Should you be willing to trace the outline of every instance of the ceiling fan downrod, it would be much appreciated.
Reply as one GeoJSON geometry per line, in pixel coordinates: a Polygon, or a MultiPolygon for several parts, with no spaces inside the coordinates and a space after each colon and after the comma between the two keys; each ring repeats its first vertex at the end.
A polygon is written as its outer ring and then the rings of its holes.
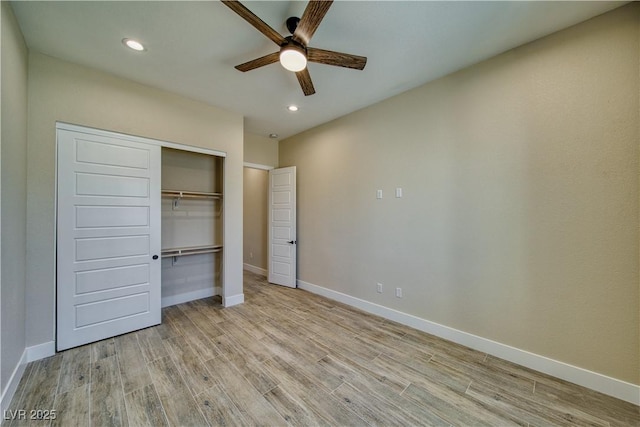
{"type": "Polygon", "coordinates": [[[300,21],[300,18],[296,17],[289,17],[286,21],[286,26],[289,32],[293,35],[300,21]]]}

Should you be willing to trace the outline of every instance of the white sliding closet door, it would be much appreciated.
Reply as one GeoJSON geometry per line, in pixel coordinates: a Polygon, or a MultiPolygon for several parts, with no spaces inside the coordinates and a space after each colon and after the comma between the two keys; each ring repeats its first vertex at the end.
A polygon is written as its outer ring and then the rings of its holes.
{"type": "Polygon", "coordinates": [[[57,200],[57,349],[62,350],[161,323],[160,261],[160,166],[160,146],[102,135],[58,129],[57,200]]]}

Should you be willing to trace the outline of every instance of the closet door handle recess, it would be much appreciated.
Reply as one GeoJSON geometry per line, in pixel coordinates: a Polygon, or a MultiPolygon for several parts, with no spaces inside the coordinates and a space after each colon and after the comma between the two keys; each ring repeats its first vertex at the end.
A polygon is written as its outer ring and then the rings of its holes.
{"type": "Polygon", "coordinates": [[[158,255],[153,255],[152,258],[153,260],[157,260],[158,259],[158,255]]]}

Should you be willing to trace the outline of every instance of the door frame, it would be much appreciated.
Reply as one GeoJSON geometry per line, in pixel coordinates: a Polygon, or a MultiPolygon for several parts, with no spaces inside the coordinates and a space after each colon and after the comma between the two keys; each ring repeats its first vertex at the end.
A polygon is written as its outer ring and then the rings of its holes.
{"type": "MultiPolygon", "coordinates": [[[[99,136],[115,138],[167,148],[227,158],[227,152],[183,144],[137,136],[80,125],[57,121],[55,126],[56,134],[54,164],[54,232],[53,239],[54,243],[53,248],[54,260],[57,260],[58,224],[58,143],[57,135],[58,130],[65,130],[99,136]]],[[[54,342],[55,348],[57,348],[57,285],[58,270],[56,261],[54,265],[53,278],[54,276],[53,308],[53,320],[52,318],[54,342]]],[[[222,289],[224,295],[226,284],[224,267],[222,270],[222,289]]],[[[222,257],[226,256],[223,250],[222,257]]],[[[224,204],[222,210],[226,209],[224,204]]],[[[224,266],[224,257],[222,263],[224,266]]],[[[223,245],[227,242],[223,241],[223,245]]]]}
{"type": "Polygon", "coordinates": [[[268,272],[267,281],[274,284],[297,288],[297,166],[290,166],[288,167],[281,167],[269,170],[268,201],[268,267],[268,272]],[[273,220],[273,212],[272,205],[274,191],[273,193],[272,185],[274,174],[285,169],[289,169],[292,171],[293,181],[291,185],[293,188],[293,196],[291,200],[292,210],[293,214],[289,220],[292,232],[289,237],[293,240],[288,242],[292,250],[292,283],[284,283],[276,280],[275,273],[271,270],[272,262],[274,258],[272,241],[274,240],[272,224],[273,220]]]}
{"type": "MultiPolygon", "coordinates": [[[[247,168],[265,171],[267,172],[276,168],[275,166],[247,162],[243,162],[243,169],[247,168]]],[[[265,270],[261,269],[253,268],[249,264],[245,263],[243,258],[243,270],[251,271],[256,274],[263,275],[266,270],[266,275],[268,278],[268,259],[267,261],[267,265],[265,270]]],[[[268,235],[267,240],[263,249],[268,253],[268,235]]],[[[268,226],[268,217],[267,219],[267,228],[268,226]]],[[[267,193],[264,195],[268,197],[267,193]]],[[[243,228],[243,235],[244,233],[244,226],[243,228]]],[[[268,175],[267,180],[268,182],[268,175]]],[[[243,252],[244,254],[244,247],[243,252]]]]}

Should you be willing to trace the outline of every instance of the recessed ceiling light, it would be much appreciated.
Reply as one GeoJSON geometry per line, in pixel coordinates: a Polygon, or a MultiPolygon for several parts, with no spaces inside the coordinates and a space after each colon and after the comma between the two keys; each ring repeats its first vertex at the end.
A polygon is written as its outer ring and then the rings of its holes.
{"type": "Polygon", "coordinates": [[[122,41],[123,44],[129,48],[136,51],[144,51],[145,47],[139,42],[133,39],[125,38],[122,41]]]}
{"type": "Polygon", "coordinates": [[[270,133],[272,134],[269,134],[269,138],[276,139],[274,138],[278,138],[278,134],[274,133],[270,133]]]}
{"type": "Polygon", "coordinates": [[[290,111],[293,112],[298,111],[298,107],[294,105],[290,105],[286,108],[290,111]]]}

